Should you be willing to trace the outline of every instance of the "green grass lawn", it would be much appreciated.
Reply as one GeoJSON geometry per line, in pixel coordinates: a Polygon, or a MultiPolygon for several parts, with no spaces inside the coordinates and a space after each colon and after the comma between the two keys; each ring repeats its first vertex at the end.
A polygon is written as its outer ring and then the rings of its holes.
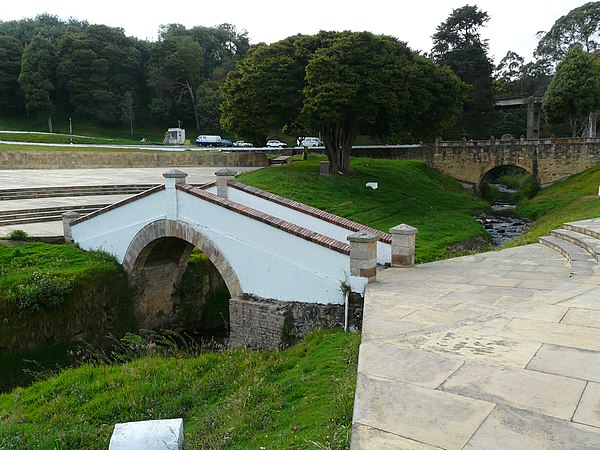
{"type": "Polygon", "coordinates": [[[532,199],[520,202],[515,213],[535,220],[529,232],[512,241],[508,246],[514,246],[537,242],[540,236],[548,235],[551,230],[561,228],[563,223],[573,221],[591,218],[600,217],[600,197],[598,197],[598,188],[600,184],[600,164],[583,172],[571,176],[565,180],[554,184],[542,190],[532,199]]]}
{"type": "Polygon", "coordinates": [[[418,228],[416,254],[416,262],[425,262],[447,257],[446,249],[453,244],[486,234],[483,227],[471,217],[489,208],[485,202],[465,190],[459,183],[432,170],[424,162],[416,161],[388,160],[361,158],[352,158],[351,163],[354,172],[346,175],[325,177],[319,175],[319,156],[312,156],[308,161],[295,160],[288,166],[268,168],[243,174],[236,179],[241,182],[296,200],[386,232],[398,224],[405,223],[418,228]],[[366,182],[378,182],[378,190],[365,187],[366,182]]]}
{"type": "Polygon", "coordinates": [[[279,352],[226,351],[220,354],[207,353],[196,357],[145,357],[123,365],[86,365],[65,371],[53,378],[39,382],[26,389],[18,388],[8,394],[0,395],[0,449],[40,448],[45,449],[107,449],[114,424],[119,422],[182,417],[184,421],[185,446],[191,449],[249,449],[348,448],[352,413],[359,335],[331,330],[313,332],[301,343],[292,348],[279,352]]]}

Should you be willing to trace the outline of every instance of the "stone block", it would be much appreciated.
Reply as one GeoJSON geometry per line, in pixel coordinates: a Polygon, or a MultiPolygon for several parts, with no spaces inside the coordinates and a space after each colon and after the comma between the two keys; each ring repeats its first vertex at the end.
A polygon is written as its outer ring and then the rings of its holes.
{"type": "Polygon", "coordinates": [[[328,176],[330,175],[329,168],[330,170],[330,166],[329,161],[320,161],[320,175],[323,176],[328,176]]]}
{"type": "Polygon", "coordinates": [[[121,423],[116,424],[109,445],[109,450],[179,450],[184,449],[183,419],[180,418],[176,419],[155,420],[121,423]]]}

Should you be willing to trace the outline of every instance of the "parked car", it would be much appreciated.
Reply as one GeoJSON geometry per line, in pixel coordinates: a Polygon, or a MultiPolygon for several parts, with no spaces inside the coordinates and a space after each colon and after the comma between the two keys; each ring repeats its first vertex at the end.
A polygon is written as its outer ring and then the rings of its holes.
{"type": "Polygon", "coordinates": [[[321,140],[317,137],[305,137],[300,143],[301,146],[308,147],[312,147],[323,146],[323,144],[321,140]]]}
{"type": "Polygon", "coordinates": [[[221,137],[217,135],[201,135],[197,137],[196,141],[195,141],[197,146],[213,147],[217,147],[221,145],[222,141],[221,137]]]}
{"type": "Polygon", "coordinates": [[[266,144],[267,147],[276,148],[280,148],[287,147],[287,144],[284,143],[278,140],[268,140],[266,144]]]}
{"type": "Polygon", "coordinates": [[[251,143],[240,140],[233,143],[234,148],[235,147],[253,147],[255,146],[251,143]]]}
{"type": "Polygon", "coordinates": [[[221,147],[233,147],[233,145],[232,141],[225,139],[223,139],[220,144],[221,147]]]}

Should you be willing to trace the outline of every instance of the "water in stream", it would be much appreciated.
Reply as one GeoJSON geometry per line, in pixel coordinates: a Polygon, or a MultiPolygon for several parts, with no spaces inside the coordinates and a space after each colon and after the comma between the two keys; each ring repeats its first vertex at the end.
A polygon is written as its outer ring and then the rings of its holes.
{"type": "Polygon", "coordinates": [[[515,204],[510,202],[511,194],[516,191],[503,184],[492,184],[492,186],[502,193],[501,197],[492,203],[492,212],[483,214],[476,217],[490,235],[494,246],[498,247],[514,239],[524,233],[532,222],[528,219],[514,215],[515,204]]]}

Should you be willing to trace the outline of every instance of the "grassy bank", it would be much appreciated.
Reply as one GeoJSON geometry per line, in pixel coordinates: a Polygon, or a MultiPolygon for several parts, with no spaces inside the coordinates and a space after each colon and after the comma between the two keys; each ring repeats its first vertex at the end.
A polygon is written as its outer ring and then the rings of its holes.
{"type": "Polygon", "coordinates": [[[90,449],[107,448],[114,423],[138,420],[183,417],[186,448],[209,448],[214,449],[237,448],[325,448],[338,449],[347,448],[351,421],[359,336],[338,331],[320,331],[313,333],[297,346],[281,352],[227,351],[221,354],[204,354],[194,358],[146,357],[120,366],[88,365],[65,371],[56,377],[0,396],[0,449],[38,448],[73,448],[90,449]]]}
{"type": "Polygon", "coordinates": [[[295,160],[289,166],[268,168],[258,171],[246,173],[238,177],[239,181],[313,206],[387,232],[392,227],[404,223],[418,228],[416,255],[417,262],[426,262],[446,257],[448,246],[486,234],[482,226],[471,217],[475,214],[484,211],[488,205],[465,189],[456,181],[431,170],[424,162],[416,161],[388,160],[357,158],[350,160],[354,172],[343,176],[324,177],[319,175],[319,157],[313,156],[307,161],[295,160]],[[374,190],[364,186],[368,182],[378,182],[378,189],[374,190]]]}
{"type": "Polygon", "coordinates": [[[598,197],[598,187],[600,183],[600,164],[583,172],[572,176],[565,180],[541,190],[533,199],[520,202],[515,213],[535,220],[529,232],[525,234],[508,245],[514,246],[537,242],[540,236],[548,235],[552,229],[561,228],[563,223],[590,218],[600,217],[600,197],[598,197]]]}

